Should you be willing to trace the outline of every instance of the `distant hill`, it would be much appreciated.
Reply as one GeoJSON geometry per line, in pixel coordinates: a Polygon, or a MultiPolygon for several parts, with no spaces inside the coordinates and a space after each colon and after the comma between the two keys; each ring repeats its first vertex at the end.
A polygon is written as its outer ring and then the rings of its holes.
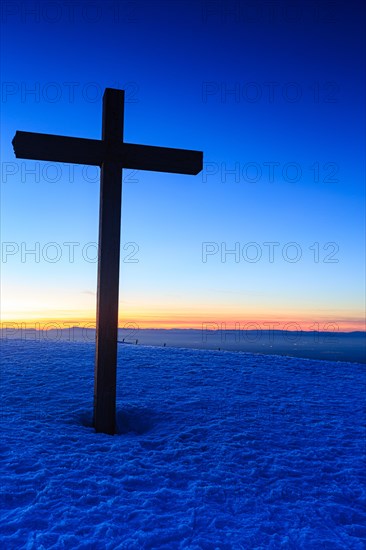
{"type": "MultiPolygon", "coordinates": [[[[121,345],[127,344],[198,349],[213,349],[223,351],[236,351],[317,359],[366,363],[366,332],[359,331],[349,332],[331,332],[266,330],[250,331],[224,331],[189,329],[144,329],[133,328],[129,329],[119,329],[118,340],[121,345]]],[[[95,342],[95,329],[74,326],[66,329],[44,331],[5,329],[1,330],[1,343],[11,339],[20,339],[28,341],[42,341],[95,342]]]]}

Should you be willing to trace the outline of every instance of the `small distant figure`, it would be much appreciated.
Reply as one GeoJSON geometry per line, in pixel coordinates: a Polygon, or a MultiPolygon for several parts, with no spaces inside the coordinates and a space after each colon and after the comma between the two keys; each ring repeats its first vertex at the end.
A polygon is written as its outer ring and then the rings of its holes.
{"type": "Polygon", "coordinates": [[[163,347],[166,347],[166,343],[165,344],[164,342],[163,347]]]}
{"type": "Polygon", "coordinates": [[[138,339],[136,339],[135,343],[137,346],[138,342],[138,339]]]}

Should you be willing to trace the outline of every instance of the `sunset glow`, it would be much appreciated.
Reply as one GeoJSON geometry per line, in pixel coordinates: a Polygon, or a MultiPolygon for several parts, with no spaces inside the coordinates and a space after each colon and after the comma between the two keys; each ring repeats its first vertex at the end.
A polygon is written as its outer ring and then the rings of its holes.
{"type": "Polygon", "coordinates": [[[11,143],[17,130],[101,139],[102,95],[107,86],[125,90],[125,142],[199,150],[205,154],[202,174],[191,176],[124,169],[123,174],[119,326],[134,323],[141,328],[201,328],[204,323],[232,326],[253,323],[306,330],[335,326],[341,331],[364,330],[365,277],[364,96],[364,75],[360,68],[358,33],[351,33],[343,41],[342,18],[337,23],[326,18],[309,21],[312,41],[303,20],[276,20],[259,35],[256,24],[248,24],[243,34],[243,21],[223,20],[213,1],[204,19],[200,2],[184,11],[172,2],[164,17],[155,18],[150,4],[131,21],[110,22],[111,32],[103,34],[103,56],[97,39],[99,24],[90,20],[68,26],[66,42],[63,24],[37,21],[32,14],[18,24],[15,14],[8,14],[3,39],[8,54],[2,65],[1,323],[95,323],[99,210],[99,167],[16,159],[11,143]],[[75,55],[75,44],[85,44],[88,63],[69,63],[75,55]],[[12,40],[20,23],[22,28],[20,41],[12,40]],[[187,41],[187,28],[192,30],[192,39],[187,41]],[[114,51],[129,53],[114,57],[114,51]],[[306,51],[306,63],[299,62],[306,51]]]}

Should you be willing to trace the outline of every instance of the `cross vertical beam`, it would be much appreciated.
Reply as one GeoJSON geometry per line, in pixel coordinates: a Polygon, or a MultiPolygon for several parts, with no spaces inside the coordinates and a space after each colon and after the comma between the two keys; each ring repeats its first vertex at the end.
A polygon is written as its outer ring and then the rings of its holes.
{"type": "MultiPolygon", "coordinates": [[[[96,332],[96,356],[94,388],[94,426],[97,432],[115,434],[116,398],[116,376],[117,354],[119,282],[120,250],[121,210],[122,186],[122,158],[120,162],[107,160],[101,164],[100,194],[98,266],[97,307],[96,332]]],[[[123,139],[124,115],[124,90],[106,89],[103,98],[103,114],[102,139],[105,143],[107,152],[112,151],[123,139]]]]}

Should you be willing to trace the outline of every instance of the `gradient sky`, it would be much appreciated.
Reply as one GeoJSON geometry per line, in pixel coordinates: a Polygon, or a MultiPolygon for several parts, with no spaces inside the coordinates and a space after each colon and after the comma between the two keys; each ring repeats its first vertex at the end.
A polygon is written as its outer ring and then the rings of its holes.
{"type": "Polygon", "coordinates": [[[365,280],[365,152],[363,9],[360,2],[320,3],[226,1],[122,2],[3,2],[1,16],[1,167],[1,322],[94,321],[96,281],[95,245],[97,241],[99,189],[98,168],[16,160],[10,143],[17,129],[99,139],[101,134],[101,95],[106,86],[126,89],[125,140],[131,142],[203,150],[205,163],[203,173],[195,177],[124,170],[123,194],[120,305],[120,325],[131,322],[143,327],[200,327],[206,322],[227,324],[257,322],[264,329],[270,322],[281,328],[292,321],[305,330],[319,326],[320,331],[332,323],[343,330],[364,330],[365,280]]]}

